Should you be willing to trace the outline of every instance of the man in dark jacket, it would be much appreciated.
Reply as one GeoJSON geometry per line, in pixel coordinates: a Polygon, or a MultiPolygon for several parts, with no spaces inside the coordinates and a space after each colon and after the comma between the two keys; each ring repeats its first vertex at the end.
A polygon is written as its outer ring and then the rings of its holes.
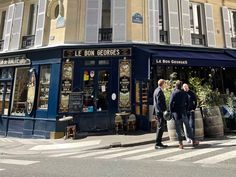
{"type": "Polygon", "coordinates": [[[179,142],[179,148],[182,149],[183,149],[182,136],[182,125],[184,124],[186,128],[187,133],[189,137],[192,140],[193,144],[191,145],[195,146],[199,144],[195,139],[192,132],[190,127],[189,124],[187,116],[187,112],[189,105],[189,101],[187,93],[182,90],[181,91],[182,83],[181,81],[177,81],[176,84],[175,90],[172,92],[170,100],[170,110],[172,114],[175,121],[176,130],[177,138],[179,142]]]}
{"type": "Polygon", "coordinates": [[[187,109],[187,114],[189,122],[189,124],[192,130],[193,134],[194,137],[195,135],[195,113],[194,113],[197,106],[197,98],[195,93],[189,89],[189,88],[188,84],[183,84],[183,90],[187,93],[189,102],[188,111],[187,109]]]}
{"type": "Polygon", "coordinates": [[[155,149],[162,149],[166,147],[167,147],[167,145],[163,145],[162,142],[162,138],[164,130],[165,122],[164,118],[163,117],[163,113],[166,109],[166,103],[165,96],[163,92],[164,87],[165,83],[165,80],[161,79],[158,82],[158,86],[155,90],[153,95],[154,111],[155,116],[157,121],[156,141],[155,149]]]}

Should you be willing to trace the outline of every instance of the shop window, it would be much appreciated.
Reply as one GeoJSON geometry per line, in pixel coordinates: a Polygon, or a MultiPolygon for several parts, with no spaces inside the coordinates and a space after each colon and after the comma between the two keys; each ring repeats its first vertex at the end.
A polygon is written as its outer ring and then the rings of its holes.
{"type": "Polygon", "coordinates": [[[167,1],[165,0],[159,0],[159,22],[160,38],[160,42],[163,43],[167,43],[168,38],[167,21],[168,23],[167,19],[168,15],[167,14],[167,1]]]}
{"type": "Polygon", "coordinates": [[[98,74],[98,85],[97,102],[97,111],[109,110],[108,109],[108,88],[109,76],[109,72],[104,70],[103,71],[99,71],[98,74]]]}
{"type": "Polygon", "coordinates": [[[83,112],[94,112],[94,95],[95,79],[94,81],[95,75],[95,71],[91,70],[92,71],[86,70],[84,71],[83,80],[83,91],[84,95],[83,104],[83,112]]]}
{"type": "Polygon", "coordinates": [[[233,48],[236,48],[236,10],[231,10],[230,13],[230,29],[231,33],[232,45],[233,48]]]}
{"type": "Polygon", "coordinates": [[[38,105],[38,109],[47,109],[48,107],[49,92],[50,88],[51,71],[51,66],[49,65],[44,65],[40,67],[40,72],[39,85],[39,89],[38,93],[39,91],[38,105]]]}
{"type": "Polygon", "coordinates": [[[194,45],[205,45],[205,39],[203,23],[203,9],[202,4],[198,3],[190,3],[190,22],[192,43],[194,45]]]}
{"type": "Polygon", "coordinates": [[[29,78],[28,75],[29,68],[27,67],[23,67],[21,68],[16,68],[15,72],[14,85],[12,103],[11,115],[21,116],[25,116],[26,112],[26,108],[27,96],[28,88],[27,86],[29,78]]]}
{"type": "Polygon", "coordinates": [[[3,68],[5,69],[0,69],[0,114],[8,115],[10,99],[12,85],[12,81],[13,69],[11,68],[3,68]]]}
{"type": "Polygon", "coordinates": [[[4,49],[3,48],[4,40],[3,38],[4,36],[4,31],[6,16],[6,11],[2,11],[1,14],[0,29],[0,50],[4,49]]]}

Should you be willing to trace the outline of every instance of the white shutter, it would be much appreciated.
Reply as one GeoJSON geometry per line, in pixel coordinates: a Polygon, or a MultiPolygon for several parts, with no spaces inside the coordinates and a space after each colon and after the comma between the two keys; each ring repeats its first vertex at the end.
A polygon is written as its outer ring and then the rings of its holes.
{"type": "Polygon", "coordinates": [[[101,18],[102,4],[102,0],[86,0],[86,17],[85,34],[85,42],[88,43],[98,43],[98,39],[99,27],[101,23],[101,18]]]}
{"type": "Polygon", "coordinates": [[[230,27],[230,20],[229,11],[227,7],[223,6],[222,8],[222,12],[223,26],[224,31],[225,47],[228,48],[232,48],[231,34],[230,27]]]}
{"type": "Polygon", "coordinates": [[[180,44],[180,36],[179,21],[178,4],[178,0],[168,0],[168,13],[169,21],[168,19],[169,25],[169,38],[170,44],[180,44]]]}
{"type": "Polygon", "coordinates": [[[113,5],[112,9],[113,15],[113,21],[112,19],[113,24],[112,41],[115,42],[125,42],[127,40],[126,37],[126,6],[126,0],[113,0],[113,5]]]}
{"type": "Polygon", "coordinates": [[[159,43],[160,41],[159,23],[159,0],[149,0],[149,4],[148,2],[149,8],[149,42],[152,43],[159,43]]]}
{"type": "Polygon", "coordinates": [[[211,4],[206,3],[204,4],[205,16],[206,28],[206,32],[207,46],[210,47],[214,47],[216,46],[215,35],[214,21],[213,12],[213,8],[211,4]]]}
{"type": "Polygon", "coordinates": [[[9,49],[10,40],[11,36],[12,26],[14,14],[15,4],[11,4],[13,5],[10,5],[7,12],[6,25],[4,33],[5,34],[4,41],[4,45],[3,50],[5,51],[9,49]]]}
{"type": "Polygon", "coordinates": [[[182,36],[183,44],[186,45],[190,45],[192,44],[191,37],[190,21],[190,15],[189,4],[189,0],[183,0],[182,3],[182,24],[183,32],[182,36]]]}
{"type": "Polygon", "coordinates": [[[38,9],[38,14],[36,27],[35,40],[35,45],[36,47],[44,45],[43,44],[44,32],[46,16],[46,13],[48,0],[39,0],[38,9]]]}
{"type": "Polygon", "coordinates": [[[11,50],[15,50],[19,49],[21,38],[22,21],[23,17],[24,3],[25,2],[18,2],[20,3],[16,3],[15,7],[13,23],[12,28],[12,32],[11,36],[10,45],[9,49],[11,50]]]}

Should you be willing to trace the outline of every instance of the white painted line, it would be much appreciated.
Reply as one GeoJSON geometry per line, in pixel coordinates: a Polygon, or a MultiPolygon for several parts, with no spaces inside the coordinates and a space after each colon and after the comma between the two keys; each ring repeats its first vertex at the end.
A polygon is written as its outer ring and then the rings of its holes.
{"type": "Polygon", "coordinates": [[[6,170],[4,169],[0,169],[0,171],[6,170]]]}
{"type": "Polygon", "coordinates": [[[5,138],[1,139],[2,142],[8,142],[13,143],[15,141],[5,138]]]}
{"type": "Polygon", "coordinates": [[[140,155],[129,157],[127,158],[123,158],[126,160],[139,160],[148,158],[153,157],[164,155],[175,152],[180,151],[180,149],[176,148],[168,148],[164,149],[160,149],[156,150],[153,152],[148,153],[140,155]]]}
{"type": "Polygon", "coordinates": [[[98,155],[111,153],[115,152],[124,151],[128,149],[111,149],[107,150],[99,151],[87,153],[81,155],[70,157],[73,158],[81,158],[88,157],[97,156],[98,155]]]}
{"type": "Polygon", "coordinates": [[[5,164],[20,165],[29,165],[40,162],[38,161],[33,161],[23,160],[9,159],[0,159],[0,163],[5,164]]]}
{"type": "Polygon", "coordinates": [[[104,159],[109,159],[123,156],[133,154],[147,151],[154,150],[154,149],[153,145],[152,147],[150,147],[142,149],[138,149],[130,151],[123,152],[114,154],[107,155],[99,157],[95,157],[97,158],[104,159]]]}
{"type": "Polygon", "coordinates": [[[204,154],[212,152],[223,149],[224,148],[206,148],[204,149],[196,150],[194,149],[189,152],[181,154],[180,154],[173,156],[158,160],[156,161],[170,161],[172,162],[185,159],[193,157],[204,154]]]}
{"type": "Polygon", "coordinates": [[[75,154],[79,154],[84,153],[82,151],[80,152],[72,152],[57,154],[47,156],[50,157],[61,157],[70,156],[75,154]]]}
{"type": "Polygon", "coordinates": [[[214,164],[227,160],[231,159],[236,158],[236,150],[235,150],[233,151],[232,151],[221,154],[207,158],[200,160],[194,162],[194,163],[203,164],[214,164]]]}
{"type": "Polygon", "coordinates": [[[57,144],[47,145],[39,145],[32,147],[34,148],[28,149],[30,150],[34,150],[39,151],[39,150],[43,151],[44,150],[49,150],[62,149],[77,148],[91,146],[100,144],[101,140],[97,140],[93,141],[88,141],[84,142],[70,143],[57,144]]]}

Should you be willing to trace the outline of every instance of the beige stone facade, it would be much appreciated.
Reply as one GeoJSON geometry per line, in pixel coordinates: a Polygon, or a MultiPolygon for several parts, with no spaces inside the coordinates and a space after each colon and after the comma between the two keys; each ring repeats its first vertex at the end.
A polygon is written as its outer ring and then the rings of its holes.
{"type": "MultiPolygon", "coordinates": [[[[18,49],[21,49],[22,45],[22,37],[28,35],[27,32],[28,29],[30,16],[29,16],[31,4],[37,4],[41,1],[45,1],[47,4],[45,10],[46,10],[43,30],[43,38],[38,46],[49,46],[65,44],[76,44],[97,43],[104,42],[97,39],[88,41],[87,39],[90,35],[87,26],[89,22],[85,18],[91,13],[87,13],[88,1],[84,0],[73,1],[69,0],[28,0],[22,1],[2,0],[0,3],[0,9],[2,13],[5,9],[8,13],[10,4],[17,4],[20,2],[24,2],[24,4],[21,27],[19,27],[20,31],[20,36],[18,49]],[[55,13],[59,12],[60,16],[55,17],[55,13]]],[[[116,1],[112,1],[113,7],[111,4],[111,22],[110,27],[113,31],[112,38],[108,43],[116,43],[121,41],[123,43],[150,43],[151,39],[150,30],[150,10],[149,0],[130,0],[126,1],[120,0],[125,3],[125,19],[123,22],[124,30],[121,26],[117,31],[122,31],[119,33],[124,33],[124,36],[119,36],[117,32],[113,32],[116,24],[119,28],[119,21],[118,17],[124,14],[117,14],[115,11],[120,4],[117,4],[117,7],[114,5],[116,1]],[[136,14],[140,15],[143,22],[137,23],[131,20],[136,14]],[[116,38],[123,38],[120,40],[112,40],[116,38]],[[114,35],[118,35],[115,38],[114,35]]],[[[225,44],[224,27],[223,27],[221,6],[225,6],[231,9],[236,9],[236,1],[232,0],[194,0],[189,2],[206,3],[211,4],[213,9],[215,45],[216,48],[224,48],[225,44]]],[[[102,28],[99,16],[98,21],[98,29],[102,28]]],[[[101,7],[98,7],[98,15],[101,15],[101,7]]],[[[91,32],[92,35],[97,36],[94,32],[91,32]]],[[[5,51],[12,50],[7,47],[5,51]]],[[[28,48],[35,47],[33,46],[25,46],[28,48]]],[[[4,35],[6,35],[6,29],[4,29],[4,35]]],[[[92,2],[100,2],[96,0],[92,2]]],[[[40,10],[38,10],[37,18],[40,10]]],[[[153,42],[157,44],[160,42],[153,42]]],[[[6,28],[6,23],[4,28],[6,28]]],[[[13,19],[12,23],[14,23],[13,19]]],[[[35,35],[37,35],[35,31],[35,35]]]]}

